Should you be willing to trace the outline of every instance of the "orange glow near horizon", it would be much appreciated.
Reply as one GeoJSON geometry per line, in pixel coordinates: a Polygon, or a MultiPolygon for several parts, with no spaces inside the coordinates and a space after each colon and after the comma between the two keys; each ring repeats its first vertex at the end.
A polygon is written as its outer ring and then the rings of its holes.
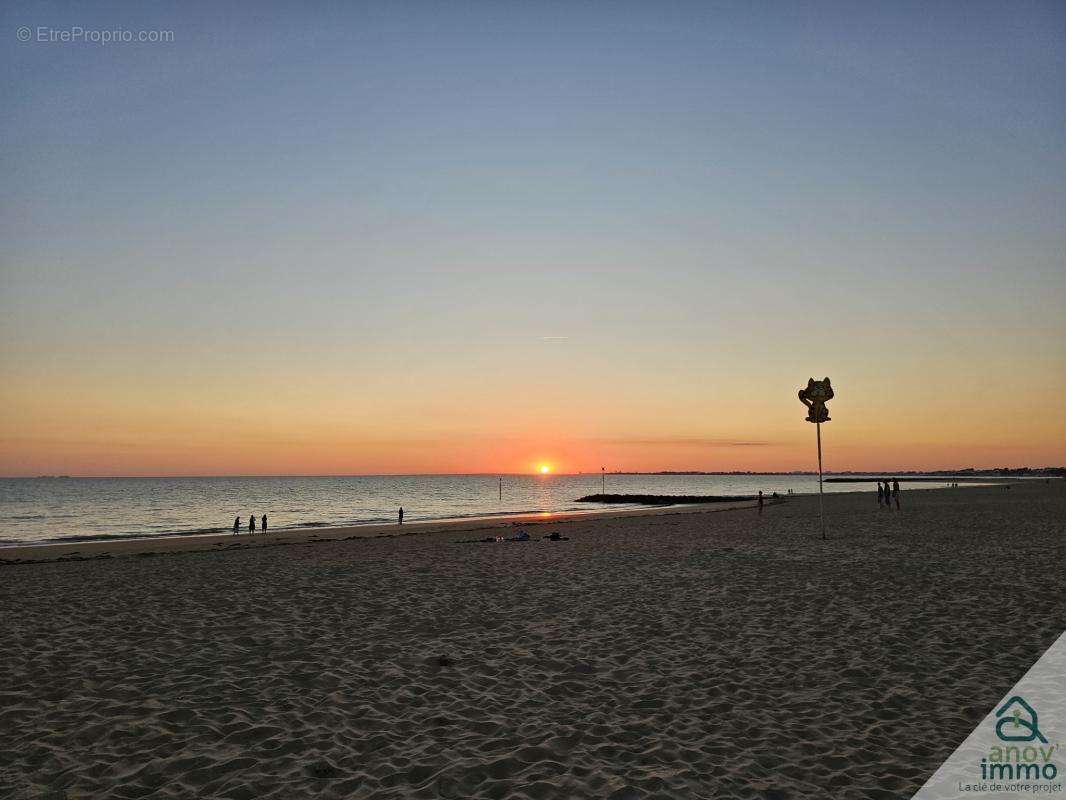
{"type": "MultiPolygon", "coordinates": [[[[652,362],[618,377],[610,359],[581,356],[558,364],[551,393],[519,391],[537,354],[518,354],[495,370],[492,382],[483,381],[484,364],[454,361],[452,375],[427,356],[417,362],[418,379],[387,369],[351,375],[338,365],[305,363],[298,379],[265,386],[232,380],[226,360],[203,351],[195,361],[144,362],[141,373],[124,369],[125,361],[78,360],[7,359],[0,386],[0,476],[70,475],[75,476],[450,474],[555,474],[658,471],[807,471],[816,469],[814,426],[803,421],[806,411],[795,395],[812,371],[791,365],[788,357],[766,357],[756,373],[739,362],[721,370],[730,380],[702,370],[664,372],[652,362]],[[624,380],[625,391],[603,400],[604,388],[624,380]]],[[[1066,394],[1066,373],[1030,371],[1024,392],[992,391],[962,367],[928,365],[924,372],[911,371],[904,395],[890,369],[817,370],[814,377],[830,374],[837,397],[829,403],[832,421],[822,426],[826,471],[915,470],[1066,465],[1066,415],[1059,399],[1066,394]]],[[[267,375],[270,366],[256,362],[248,374],[267,375]]],[[[988,364],[988,374],[1008,367],[1002,360],[988,364]]],[[[294,355],[278,363],[301,363],[294,355]]]]}

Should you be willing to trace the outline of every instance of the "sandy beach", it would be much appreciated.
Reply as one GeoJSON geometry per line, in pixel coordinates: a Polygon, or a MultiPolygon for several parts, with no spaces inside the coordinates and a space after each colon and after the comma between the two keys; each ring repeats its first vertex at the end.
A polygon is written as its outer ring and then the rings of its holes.
{"type": "Polygon", "coordinates": [[[911,795],[1066,627],[1066,485],[1040,482],[993,487],[905,492],[901,511],[879,509],[872,493],[827,495],[830,539],[818,539],[817,497],[797,496],[765,508],[688,508],[528,522],[530,543],[455,544],[455,540],[495,535],[502,526],[471,523],[386,530],[280,532],[264,537],[172,539],[0,550],[0,600],[4,644],[0,656],[0,795],[9,798],[899,798],[911,795]],[[570,541],[541,540],[555,530],[570,541]]]}

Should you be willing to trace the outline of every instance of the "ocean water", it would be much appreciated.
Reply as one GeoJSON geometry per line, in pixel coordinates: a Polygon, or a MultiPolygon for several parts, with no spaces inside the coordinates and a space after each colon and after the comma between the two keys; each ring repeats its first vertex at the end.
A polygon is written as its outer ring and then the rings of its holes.
{"type": "MultiPolygon", "coordinates": [[[[601,492],[601,475],[588,475],[504,476],[501,501],[498,476],[468,475],[318,477],[114,478],[64,478],[0,479],[0,546],[38,542],[201,534],[228,531],[239,514],[245,527],[249,514],[267,514],[271,529],[394,522],[399,505],[405,508],[405,522],[529,513],[587,511],[624,508],[576,502],[578,497],[601,492]]],[[[804,475],[606,475],[608,493],[751,495],[758,491],[817,493],[817,477],[804,475]]],[[[826,484],[827,493],[872,488],[872,484],[826,484]]]]}

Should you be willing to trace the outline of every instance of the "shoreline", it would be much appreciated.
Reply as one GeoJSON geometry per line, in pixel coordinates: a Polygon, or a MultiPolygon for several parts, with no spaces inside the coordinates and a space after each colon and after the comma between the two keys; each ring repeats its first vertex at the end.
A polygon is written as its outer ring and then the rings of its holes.
{"type": "MultiPolygon", "coordinates": [[[[248,541],[265,544],[289,543],[277,540],[279,535],[300,537],[302,542],[309,539],[362,538],[379,538],[391,535],[410,535],[448,530],[481,530],[515,525],[657,513],[695,513],[728,510],[737,507],[754,506],[757,500],[753,496],[750,500],[733,498],[696,503],[678,502],[660,505],[634,503],[628,508],[576,509],[554,512],[518,511],[404,522],[402,533],[395,522],[360,522],[344,524],[309,524],[300,526],[271,528],[265,535],[258,531],[252,535],[243,529],[235,535],[227,529],[208,532],[172,532],[156,534],[133,534],[128,536],[106,534],[78,536],[63,539],[0,543],[0,565],[44,560],[39,556],[59,548],[71,549],[71,555],[87,549],[99,555],[113,549],[125,552],[132,548],[156,552],[165,552],[208,549],[203,547],[187,546],[187,543],[218,545],[223,542],[248,541]],[[25,558],[25,551],[34,551],[32,559],[25,558]]],[[[978,482],[975,478],[972,483],[962,481],[957,488],[984,488],[1025,481],[1025,479],[1006,479],[978,482]]],[[[766,504],[804,497],[815,497],[818,493],[797,493],[792,495],[781,494],[775,499],[770,495],[763,496],[766,504]]],[[[862,494],[868,489],[850,488],[830,493],[834,495],[862,494]]],[[[920,485],[909,487],[910,490],[931,491],[942,490],[950,487],[920,485]]],[[[842,479],[836,483],[873,483],[874,479],[842,479]]],[[[934,483],[932,478],[914,483],[934,483]]]]}
{"type": "MultiPolygon", "coordinates": [[[[755,499],[730,502],[605,510],[523,513],[485,517],[473,517],[403,523],[375,523],[321,527],[269,529],[267,533],[175,534],[151,537],[44,542],[0,547],[0,567],[38,563],[87,561],[120,557],[169,554],[183,552],[224,552],[229,550],[304,544],[328,541],[393,538],[450,532],[461,533],[512,528],[516,526],[575,522],[627,517],[712,513],[756,507],[755,499]]],[[[785,498],[765,499],[766,506],[782,502],[785,498]]],[[[836,494],[855,494],[850,491],[836,494]]]]}

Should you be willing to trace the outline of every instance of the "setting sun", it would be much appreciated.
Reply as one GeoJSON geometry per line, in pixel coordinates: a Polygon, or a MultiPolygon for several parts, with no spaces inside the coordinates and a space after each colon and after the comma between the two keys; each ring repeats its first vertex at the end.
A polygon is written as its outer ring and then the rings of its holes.
{"type": "Polygon", "coordinates": [[[538,471],[542,474],[549,474],[551,471],[551,467],[545,464],[539,465],[538,471]]]}

